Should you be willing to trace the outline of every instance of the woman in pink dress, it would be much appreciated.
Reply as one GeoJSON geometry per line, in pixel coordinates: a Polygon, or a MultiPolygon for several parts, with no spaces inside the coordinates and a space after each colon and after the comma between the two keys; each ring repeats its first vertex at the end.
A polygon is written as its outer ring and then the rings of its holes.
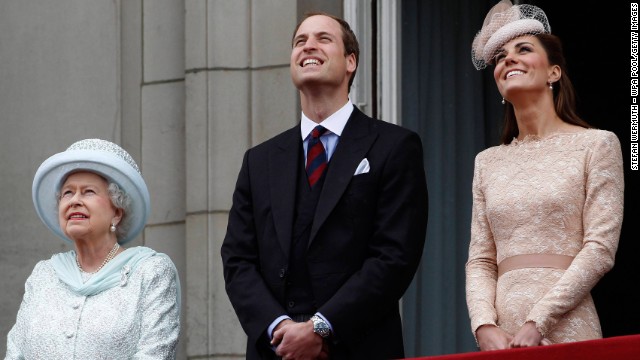
{"type": "Polygon", "coordinates": [[[592,128],[576,114],[573,88],[568,77],[560,40],[552,34],[546,15],[540,8],[528,4],[514,5],[504,0],[491,9],[472,44],[472,59],[477,70],[492,65],[495,82],[505,105],[505,122],[501,145],[484,150],[476,156],[473,183],[473,205],[469,257],[466,266],[466,294],[472,329],[481,351],[595,339],[602,337],[599,319],[590,292],[600,279],[613,267],[622,223],[624,190],[622,158],[619,140],[612,132],[592,128]]]}

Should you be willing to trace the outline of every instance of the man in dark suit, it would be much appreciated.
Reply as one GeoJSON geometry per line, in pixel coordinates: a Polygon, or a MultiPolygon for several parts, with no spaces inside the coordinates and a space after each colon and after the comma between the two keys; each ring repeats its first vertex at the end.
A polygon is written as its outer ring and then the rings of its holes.
{"type": "Polygon", "coordinates": [[[404,354],[399,301],[412,280],[421,258],[426,233],[428,202],[421,141],[415,133],[395,125],[368,117],[352,104],[347,95],[358,65],[359,49],[355,36],[346,21],[327,14],[309,14],[298,26],[294,34],[290,68],[293,82],[300,92],[302,113],[299,125],[247,151],[238,177],[226,235],[221,249],[227,293],[248,338],[247,359],[267,359],[281,357],[285,359],[378,359],[401,358],[404,354]]]}

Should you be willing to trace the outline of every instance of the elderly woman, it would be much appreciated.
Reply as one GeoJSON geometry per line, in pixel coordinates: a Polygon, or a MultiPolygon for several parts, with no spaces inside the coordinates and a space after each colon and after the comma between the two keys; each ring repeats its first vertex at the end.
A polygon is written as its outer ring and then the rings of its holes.
{"type": "Polygon", "coordinates": [[[472,60],[478,70],[491,64],[495,81],[505,103],[505,125],[501,144],[482,151],[476,157],[473,184],[473,203],[469,257],[466,267],[467,299],[472,328],[481,351],[595,339],[602,337],[598,315],[589,292],[613,266],[623,218],[623,167],[619,139],[611,132],[592,128],[576,114],[573,88],[568,78],[560,40],[551,33],[546,14],[539,8],[529,4],[513,5],[508,1],[501,1],[490,11],[472,46],[472,60]]]}
{"type": "Polygon", "coordinates": [[[18,313],[16,323],[8,334],[6,359],[131,359],[174,359],[180,327],[180,291],[177,271],[169,257],[146,247],[122,247],[136,237],[144,227],[150,210],[148,190],[136,164],[127,152],[114,143],[98,139],[87,139],[75,143],[66,150],[47,159],[36,172],[32,189],[33,200],[37,212],[44,223],[52,232],[73,245],[74,250],[53,255],[51,259],[39,262],[26,282],[24,297],[18,313]]]}

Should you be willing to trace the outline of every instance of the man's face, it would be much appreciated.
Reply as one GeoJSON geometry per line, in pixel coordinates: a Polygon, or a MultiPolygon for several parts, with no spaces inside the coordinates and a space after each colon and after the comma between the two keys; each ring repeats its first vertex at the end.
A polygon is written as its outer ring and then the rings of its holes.
{"type": "Polygon", "coordinates": [[[342,38],[342,30],[339,23],[332,18],[322,15],[316,15],[308,18],[302,22],[293,39],[290,67],[291,74],[294,85],[301,90],[306,87],[330,86],[347,88],[350,76],[355,70],[355,54],[346,55],[342,38]]]}

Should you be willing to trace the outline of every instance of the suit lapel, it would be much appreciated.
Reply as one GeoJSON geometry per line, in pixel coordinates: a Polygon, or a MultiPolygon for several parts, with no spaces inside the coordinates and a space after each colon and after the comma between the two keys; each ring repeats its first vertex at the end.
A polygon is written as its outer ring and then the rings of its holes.
{"type": "Polygon", "coordinates": [[[291,237],[294,215],[298,163],[300,160],[302,144],[299,125],[286,132],[270,154],[269,163],[269,188],[276,233],[280,244],[284,253],[288,258],[291,241],[291,237]]]}
{"type": "Polygon", "coordinates": [[[357,166],[367,153],[377,136],[377,133],[370,133],[368,117],[355,107],[354,110],[345,127],[339,141],[335,151],[331,158],[320,198],[316,210],[311,230],[309,244],[314,240],[318,231],[340,199],[352,178],[357,166]]]}

